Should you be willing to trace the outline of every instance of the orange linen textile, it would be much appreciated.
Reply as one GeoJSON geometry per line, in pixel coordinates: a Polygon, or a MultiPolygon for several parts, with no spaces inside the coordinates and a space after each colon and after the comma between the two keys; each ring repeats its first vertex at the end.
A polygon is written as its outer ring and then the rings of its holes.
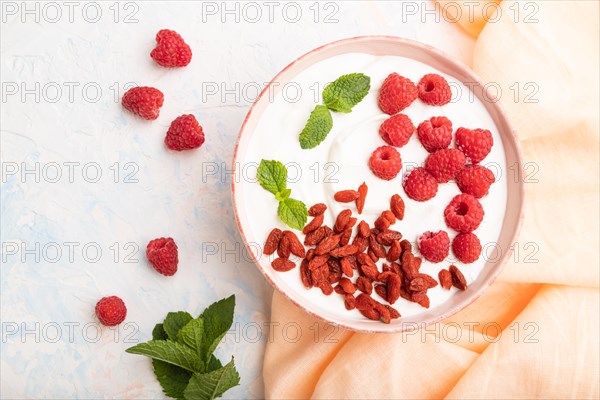
{"type": "Polygon", "coordinates": [[[599,398],[599,149],[599,52],[598,1],[560,1],[520,2],[503,1],[498,7],[505,17],[482,22],[461,20],[460,24],[473,34],[480,33],[475,46],[473,66],[484,82],[494,82],[502,89],[501,102],[519,135],[528,167],[525,219],[517,253],[512,257],[503,274],[478,301],[442,323],[417,332],[405,334],[360,334],[333,328],[307,315],[278,293],[274,293],[271,319],[282,327],[288,322],[298,324],[303,330],[299,340],[292,342],[275,329],[272,342],[268,344],[264,361],[265,395],[271,399],[314,399],[520,398],[599,398]],[[523,23],[524,3],[534,4],[534,22],[523,23]],[[521,19],[516,21],[512,10],[521,6],[521,19]]]}

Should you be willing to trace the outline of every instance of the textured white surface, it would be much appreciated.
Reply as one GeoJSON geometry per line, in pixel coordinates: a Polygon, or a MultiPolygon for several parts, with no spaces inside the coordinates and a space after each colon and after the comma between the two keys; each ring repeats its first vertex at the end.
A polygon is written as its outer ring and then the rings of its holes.
{"type": "Polygon", "coordinates": [[[430,2],[364,2],[316,3],[227,3],[228,15],[221,2],[81,3],[27,3],[27,14],[21,1],[2,3],[1,48],[2,109],[1,114],[1,221],[2,261],[0,290],[2,327],[0,393],[3,398],[163,398],[147,358],[125,354],[124,349],[149,338],[152,327],[169,311],[186,310],[196,315],[208,304],[232,293],[237,294],[236,321],[239,327],[228,336],[218,355],[224,360],[235,354],[242,385],[226,393],[225,398],[261,398],[263,393],[261,374],[262,354],[267,337],[271,288],[251,262],[246,260],[231,208],[229,170],[236,136],[257,87],[261,87],[294,58],[324,43],[351,36],[379,34],[401,36],[428,43],[469,64],[473,41],[449,22],[421,12],[435,9],[430,2]],[[154,44],[154,34],[163,27],[177,30],[191,46],[195,56],[188,68],[171,70],[156,66],[148,55],[154,44]],[[145,122],[123,111],[118,101],[128,82],[160,88],[166,96],[159,120],[145,122]],[[181,154],[167,151],[162,142],[171,119],[183,113],[194,113],[204,128],[207,141],[200,150],[181,154]],[[144,248],[149,239],[167,234],[175,238],[180,248],[180,271],[169,279],[158,274],[145,263],[144,248]],[[98,329],[92,310],[99,297],[113,294],[121,296],[128,306],[128,320],[117,329],[98,329]],[[256,340],[256,328],[262,327],[262,336],[256,340]],[[263,14],[256,23],[256,10],[263,14]],[[103,174],[95,183],[97,170],[103,174]]]}

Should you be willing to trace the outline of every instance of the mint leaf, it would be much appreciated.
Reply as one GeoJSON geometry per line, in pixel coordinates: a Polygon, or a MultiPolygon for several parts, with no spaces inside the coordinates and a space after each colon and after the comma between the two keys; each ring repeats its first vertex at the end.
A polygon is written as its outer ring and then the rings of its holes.
{"type": "Polygon", "coordinates": [[[168,336],[162,324],[158,323],[160,324],[156,324],[152,332],[152,338],[155,340],[167,340],[168,336]]]}
{"type": "Polygon", "coordinates": [[[178,337],[178,342],[186,345],[192,349],[197,352],[198,356],[204,361],[205,360],[204,355],[199,352],[202,343],[204,330],[204,322],[202,318],[198,318],[192,320],[185,325],[179,332],[178,337]]]}
{"type": "Polygon", "coordinates": [[[291,227],[295,229],[302,230],[306,224],[307,220],[307,209],[306,205],[302,202],[291,198],[287,198],[279,203],[278,211],[278,215],[281,220],[286,224],[291,227]]]}
{"type": "Polygon", "coordinates": [[[353,107],[363,100],[368,93],[370,88],[370,77],[360,73],[354,73],[341,76],[326,86],[323,92],[323,99],[328,108],[332,110],[347,113],[351,112],[353,107]]]}
{"type": "Polygon", "coordinates": [[[289,197],[291,193],[291,189],[285,189],[281,191],[276,193],[275,196],[278,201],[281,201],[286,199],[289,198],[289,197]]]}
{"type": "Polygon", "coordinates": [[[187,312],[179,311],[181,312],[172,312],[168,313],[163,323],[163,327],[169,338],[174,341],[177,341],[178,333],[180,329],[194,318],[187,312]]]}
{"type": "Polygon", "coordinates": [[[219,343],[232,325],[235,305],[235,295],[214,303],[204,310],[200,317],[204,322],[204,334],[202,338],[202,342],[197,353],[203,355],[203,360],[208,360],[219,343]]]}
{"type": "Polygon", "coordinates": [[[211,372],[203,374],[194,374],[190,380],[188,385],[184,392],[185,400],[211,400],[222,396],[224,392],[233,387],[238,385],[240,381],[240,377],[234,365],[233,356],[231,361],[223,367],[211,372]]]}
{"type": "Polygon", "coordinates": [[[222,368],[222,364],[218,358],[217,358],[213,355],[211,355],[211,357],[208,363],[207,368],[207,372],[211,372],[217,369],[218,369],[222,368]]]}
{"type": "Polygon", "coordinates": [[[257,172],[257,177],[258,181],[263,188],[273,194],[276,194],[286,189],[287,181],[287,169],[281,162],[274,160],[269,161],[267,160],[261,160],[257,172]]]}
{"type": "Polygon", "coordinates": [[[154,372],[162,388],[165,395],[178,399],[183,399],[185,389],[187,386],[192,375],[192,372],[166,362],[154,359],[152,361],[154,372]]]}
{"type": "Polygon", "coordinates": [[[331,114],[328,108],[322,105],[317,105],[311,113],[309,118],[304,128],[300,134],[299,139],[300,145],[302,149],[312,149],[321,143],[326,137],[332,128],[333,126],[333,122],[331,114]]]}
{"type": "Polygon", "coordinates": [[[142,343],[127,349],[126,352],[133,354],[138,354],[143,355],[172,364],[193,372],[204,372],[204,364],[195,351],[182,344],[168,340],[152,340],[145,343],[142,343]]]}

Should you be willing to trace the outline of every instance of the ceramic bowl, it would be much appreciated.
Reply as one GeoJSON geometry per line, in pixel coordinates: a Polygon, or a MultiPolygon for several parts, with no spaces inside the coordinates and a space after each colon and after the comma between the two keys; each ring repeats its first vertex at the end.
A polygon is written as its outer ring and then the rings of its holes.
{"type": "MultiPolygon", "coordinates": [[[[318,318],[348,329],[364,332],[398,332],[412,330],[441,321],[456,313],[476,300],[493,282],[503,269],[511,253],[512,244],[516,242],[523,218],[524,189],[521,169],[517,168],[517,176],[507,180],[507,208],[498,241],[500,248],[507,249],[500,258],[492,262],[488,261],[475,281],[471,283],[466,291],[458,291],[442,304],[430,309],[426,309],[420,314],[404,317],[387,324],[356,317],[345,310],[342,306],[338,313],[320,306],[318,301],[308,301],[306,295],[307,290],[300,286],[293,287],[283,281],[280,273],[273,270],[267,257],[258,257],[256,246],[250,244],[263,242],[266,238],[254,238],[247,216],[256,205],[244,204],[243,187],[235,175],[232,180],[233,204],[239,230],[249,253],[259,269],[271,284],[291,301],[308,313],[318,318]]],[[[317,48],[298,58],[277,74],[256,100],[249,111],[240,130],[234,154],[233,165],[238,165],[248,146],[249,139],[254,133],[260,116],[269,105],[269,98],[278,93],[278,88],[285,87],[286,82],[292,82],[295,76],[313,64],[331,57],[347,53],[365,53],[375,55],[393,55],[414,59],[439,70],[470,86],[473,92],[482,102],[495,123],[503,143],[505,154],[505,166],[522,166],[522,157],[517,138],[498,102],[488,101],[491,97],[488,93],[484,93],[484,86],[479,79],[468,67],[454,60],[436,49],[421,43],[397,37],[377,36],[367,36],[341,40],[317,48]],[[474,82],[481,83],[473,86],[474,82]]],[[[321,295],[323,303],[328,301],[328,297],[321,295]]]]}

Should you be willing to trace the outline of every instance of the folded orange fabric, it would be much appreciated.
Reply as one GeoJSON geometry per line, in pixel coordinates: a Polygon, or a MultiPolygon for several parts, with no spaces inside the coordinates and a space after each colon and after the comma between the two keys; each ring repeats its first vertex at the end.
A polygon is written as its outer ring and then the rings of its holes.
{"type": "Polygon", "coordinates": [[[333,328],[308,316],[278,293],[274,293],[271,319],[284,326],[286,322],[298,323],[304,333],[298,342],[283,341],[281,333],[274,335],[266,350],[263,374],[267,399],[458,398],[600,398],[599,369],[600,300],[599,291],[599,169],[599,50],[598,2],[588,1],[566,2],[529,2],[536,11],[529,24],[511,17],[516,7],[523,9],[523,3],[504,1],[497,8],[508,17],[486,21],[460,21],[474,35],[481,30],[474,51],[473,68],[485,82],[494,82],[501,90],[501,101],[521,139],[526,162],[527,196],[524,226],[515,255],[498,281],[475,303],[442,323],[417,332],[391,335],[354,333],[333,328]]]}

